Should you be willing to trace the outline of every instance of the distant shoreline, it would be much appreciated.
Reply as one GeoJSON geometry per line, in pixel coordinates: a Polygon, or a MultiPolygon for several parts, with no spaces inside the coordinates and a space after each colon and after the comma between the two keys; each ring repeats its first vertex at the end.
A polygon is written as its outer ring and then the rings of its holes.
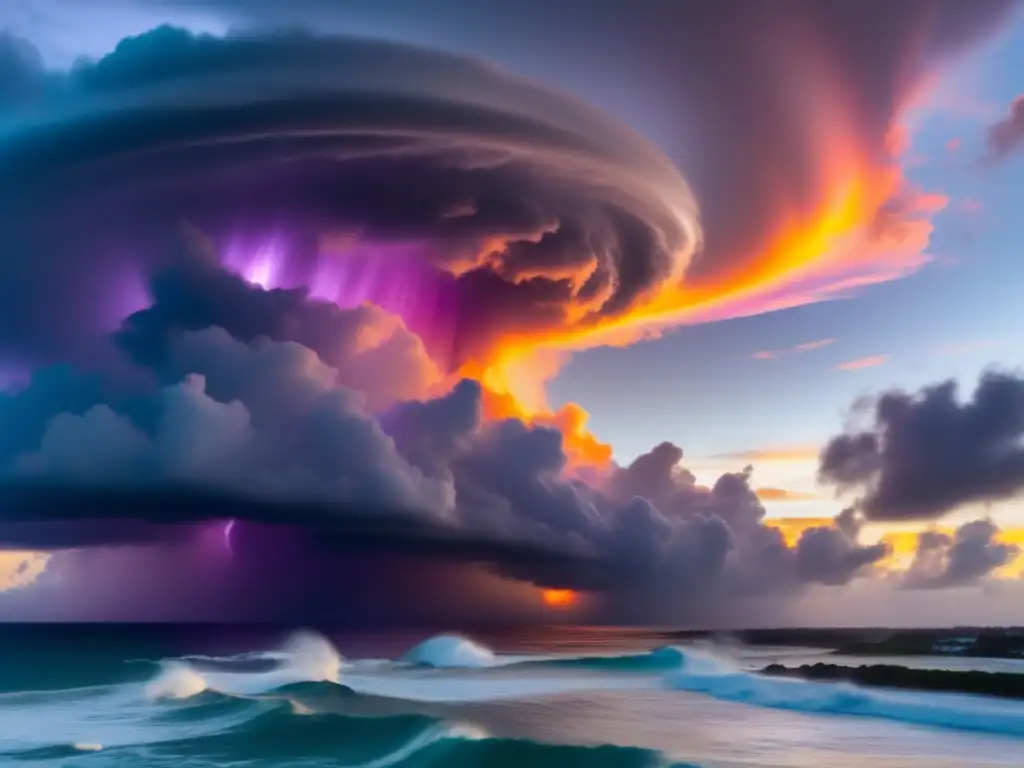
{"type": "Polygon", "coordinates": [[[921,691],[983,695],[1014,699],[1024,699],[1024,674],[996,672],[932,670],[917,669],[894,665],[864,665],[857,667],[819,663],[790,667],[780,664],[771,664],[760,670],[763,675],[794,678],[814,681],[849,682],[871,687],[892,688],[921,691]]]}

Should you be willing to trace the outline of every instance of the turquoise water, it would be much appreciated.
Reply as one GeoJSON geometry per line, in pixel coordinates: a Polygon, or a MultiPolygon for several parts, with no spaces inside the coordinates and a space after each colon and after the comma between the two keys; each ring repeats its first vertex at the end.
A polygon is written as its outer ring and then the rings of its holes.
{"type": "Polygon", "coordinates": [[[609,632],[481,636],[478,641],[441,636],[420,644],[414,636],[342,636],[331,639],[312,633],[187,637],[157,638],[113,630],[95,637],[57,629],[30,642],[21,636],[0,643],[0,764],[74,768],[246,766],[420,767],[697,766],[704,768],[865,768],[1020,766],[1024,747],[1024,703],[979,697],[863,689],[845,685],[764,678],[750,670],[778,658],[792,664],[817,657],[812,649],[758,649],[707,645],[654,648],[655,638],[638,633],[609,632]]]}

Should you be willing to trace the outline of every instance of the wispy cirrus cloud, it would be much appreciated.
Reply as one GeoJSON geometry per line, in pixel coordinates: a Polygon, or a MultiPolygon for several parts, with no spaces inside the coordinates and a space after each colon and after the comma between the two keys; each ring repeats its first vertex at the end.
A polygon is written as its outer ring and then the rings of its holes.
{"type": "Polygon", "coordinates": [[[832,371],[856,371],[879,366],[884,364],[889,361],[891,355],[887,354],[879,354],[881,355],[868,356],[840,363],[832,367],[832,371]]]}
{"type": "Polygon", "coordinates": [[[783,445],[740,451],[717,455],[711,458],[724,460],[748,462],[754,464],[770,462],[796,462],[818,460],[821,446],[810,444],[802,445],[783,445]]]}
{"type": "Polygon", "coordinates": [[[812,351],[820,349],[830,345],[836,342],[836,338],[824,338],[795,345],[791,347],[780,349],[758,351],[752,354],[751,357],[758,360],[770,360],[778,358],[812,351]]]}
{"type": "Polygon", "coordinates": [[[968,341],[943,344],[935,347],[934,352],[939,355],[948,356],[956,356],[972,354],[978,352],[991,349],[1002,345],[1004,341],[991,339],[978,339],[968,341]]]}

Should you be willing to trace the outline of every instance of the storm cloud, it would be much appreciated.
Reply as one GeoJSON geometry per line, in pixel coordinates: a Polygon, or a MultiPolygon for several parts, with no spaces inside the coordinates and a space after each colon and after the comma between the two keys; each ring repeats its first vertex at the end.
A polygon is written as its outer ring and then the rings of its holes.
{"type": "MultiPolygon", "coordinates": [[[[494,574],[543,587],[565,587],[605,594],[653,592],[678,600],[792,592],[809,583],[844,584],[886,554],[883,548],[859,546],[850,526],[812,528],[791,548],[764,519],[765,511],[750,484],[751,470],[724,474],[712,487],[703,487],[681,466],[682,450],[666,442],[628,465],[582,478],[569,471],[561,432],[515,419],[484,420],[482,387],[466,379],[436,394],[372,408],[366,396],[346,384],[361,367],[366,345],[344,343],[353,337],[379,339],[380,317],[365,307],[343,309],[295,291],[271,291],[242,282],[215,263],[203,262],[202,271],[183,274],[200,286],[233,286],[218,318],[248,341],[217,325],[196,330],[195,315],[180,317],[181,293],[154,291],[155,303],[113,337],[147,375],[126,382],[100,373],[89,377],[66,368],[43,369],[22,392],[0,395],[0,406],[24,418],[6,423],[3,461],[7,507],[0,540],[7,549],[63,550],[68,548],[183,544],[228,521],[306,531],[306,541],[340,554],[370,550],[464,567],[481,565],[494,574]],[[336,369],[291,337],[306,334],[306,325],[285,319],[323,316],[335,319],[319,326],[318,342],[333,353],[336,369]],[[141,326],[151,333],[150,355],[135,355],[141,326]],[[265,323],[277,340],[262,334],[250,323],[265,323]]],[[[391,345],[381,351],[383,370],[416,369],[407,345],[391,345]]],[[[200,241],[184,239],[183,265],[208,252],[200,241]]]]}
{"type": "Polygon", "coordinates": [[[841,295],[866,284],[900,277],[924,265],[930,216],[941,203],[904,182],[893,164],[891,137],[900,108],[932,70],[998,25],[1011,5],[1003,0],[840,3],[646,2],[642,14],[621,3],[436,3],[288,3],[153,0],[155,10],[190,6],[245,31],[218,38],[166,27],[122,41],[111,54],[62,74],[43,72],[39,55],[26,42],[6,38],[0,64],[7,119],[0,146],[0,166],[11,192],[0,198],[0,223],[5,234],[2,285],[21,287],[1,300],[0,328],[20,328],[0,341],[4,358],[27,365],[82,353],[83,339],[145,304],[136,273],[151,267],[154,235],[186,216],[219,242],[241,241],[237,270],[349,304],[368,299],[399,315],[420,335],[441,368],[492,364],[507,353],[623,342],[682,323],[747,314],[841,295]],[[367,34],[386,20],[397,43],[299,32],[267,32],[278,24],[367,34]],[[626,105],[660,147],[569,93],[620,113],[626,105]],[[794,251],[789,241],[804,236],[844,244],[833,252],[794,251]],[[280,239],[276,252],[256,268],[251,255],[272,235],[280,239]],[[836,210],[850,210],[841,231],[817,232],[836,210]],[[506,70],[473,56],[501,60],[506,70]]]}
{"type": "MultiPolygon", "coordinates": [[[[0,470],[9,508],[0,527],[0,547],[53,552],[51,578],[92,575],[98,601],[118,601],[118,585],[150,561],[154,587],[125,586],[124,614],[197,599],[212,615],[277,616],[329,611],[345,598],[372,614],[389,584],[412,583],[425,611],[447,608],[452,585],[486,581],[492,589],[570,588],[592,593],[610,612],[655,601],[668,612],[840,584],[870,573],[888,549],[858,541],[861,517],[846,513],[790,542],[766,520],[748,466],[703,485],[684,466],[682,449],[667,441],[623,467],[608,460],[582,465],[569,449],[583,411],[531,419],[527,408],[489,414],[488,401],[502,395],[502,364],[604,344],[623,344],[682,323],[709,321],[830,298],[914,271],[925,263],[930,217],[942,204],[901,178],[892,141],[899,111],[932,69],[996,26],[1008,3],[869,2],[853,17],[846,3],[671,3],[652,0],[646,15],[619,4],[564,2],[550,8],[529,2],[465,6],[464,40],[482,20],[544,61],[564,54],[570,84],[510,61],[506,65],[399,42],[267,29],[280,4],[204,3],[259,27],[214,37],[165,26],[124,40],[108,55],[51,73],[30,44],[7,36],[0,42],[0,365],[32,376],[24,389],[0,393],[0,470]],[[621,66],[626,38],[645,40],[628,67],[641,84],[671,72],[673,100],[653,102],[672,137],[635,130],[569,93],[590,95],[586,73],[621,66]],[[596,27],[585,51],[565,39],[574,24],[596,27]],[[354,596],[354,582],[381,586],[354,596]]],[[[859,514],[877,520],[919,492],[914,472],[891,472],[889,417],[879,412],[877,429],[839,438],[826,450],[822,478],[867,494],[859,514]]],[[[1018,434],[979,405],[976,416],[953,419],[979,453],[944,479],[951,487],[917,506],[919,517],[978,496],[995,475],[1003,494],[1017,488],[1008,464],[990,472],[981,461],[1018,434]]],[[[968,541],[957,562],[995,562],[994,543],[981,537],[981,557],[968,541]]],[[[314,21],[338,4],[294,3],[314,21]]],[[[1004,410],[1011,386],[994,382],[995,408],[1004,410]]],[[[907,445],[936,451],[935,440],[906,438],[907,445]]],[[[441,2],[429,11],[444,19],[457,6],[441,2]]]]}
{"type": "Polygon", "coordinates": [[[988,518],[962,524],[951,536],[936,531],[925,531],[918,535],[918,542],[912,563],[903,578],[904,587],[915,589],[970,586],[988,577],[996,570],[1014,560],[1022,552],[1018,546],[998,541],[999,528],[988,518]]]}
{"type": "Polygon", "coordinates": [[[870,424],[866,430],[847,432],[832,439],[821,452],[819,478],[841,491],[859,494],[858,509],[871,520],[916,520],[937,518],[965,504],[990,502],[1014,497],[1024,486],[1024,379],[1014,372],[990,371],[983,374],[970,398],[962,401],[958,396],[958,385],[952,380],[924,388],[915,394],[894,389],[877,397],[870,408],[870,424]]]}
{"type": "MultiPolygon", "coordinates": [[[[497,332],[521,333],[564,328],[571,320],[586,325],[627,312],[659,285],[680,276],[701,237],[694,202],[684,179],[662,152],[605,114],[482,62],[391,43],[287,33],[216,38],[167,27],[122,42],[113,53],[94,63],[77,66],[35,109],[23,109],[0,143],[0,162],[10,191],[0,199],[4,228],[23,237],[10,247],[30,250],[58,263],[77,301],[66,309],[86,314],[103,289],[117,292],[130,267],[158,255],[151,240],[183,216],[222,239],[283,232],[287,244],[269,258],[277,286],[303,286],[341,303],[371,299],[389,309],[395,283],[410,282],[408,301],[455,302],[435,313],[455,312],[446,364],[493,345],[497,332]],[[351,295],[351,277],[365,266],[366,249],[377,250],[378,274],[367,295],[351,295]]],[[[38,305],[11,297],[3,326],[46,332],[38,305]]],[[[10,259],[4,284],[39,279],[58,264],[23,257],[10,259]]],[[[58,340],[30,336],[5,340],[12,351],[26,353],[58,340]]]]}

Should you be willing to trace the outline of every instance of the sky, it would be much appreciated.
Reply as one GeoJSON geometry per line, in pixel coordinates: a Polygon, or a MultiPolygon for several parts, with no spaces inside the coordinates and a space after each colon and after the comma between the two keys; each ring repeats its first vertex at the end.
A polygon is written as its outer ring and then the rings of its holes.
{"type": "Polygon", "coordinates": [[[1024,6],[1009,0],[867,0],[640,0],[331,2],[316,0],[23,0],[0,8],[0,371],[0,470],[10,498],[0,516],[0,619],[262,618],[364,622],[579,621],[692,624],[1021,622],[1024,532],[1024,376],[1019,323],[1024,181],[1024,6]]]}

